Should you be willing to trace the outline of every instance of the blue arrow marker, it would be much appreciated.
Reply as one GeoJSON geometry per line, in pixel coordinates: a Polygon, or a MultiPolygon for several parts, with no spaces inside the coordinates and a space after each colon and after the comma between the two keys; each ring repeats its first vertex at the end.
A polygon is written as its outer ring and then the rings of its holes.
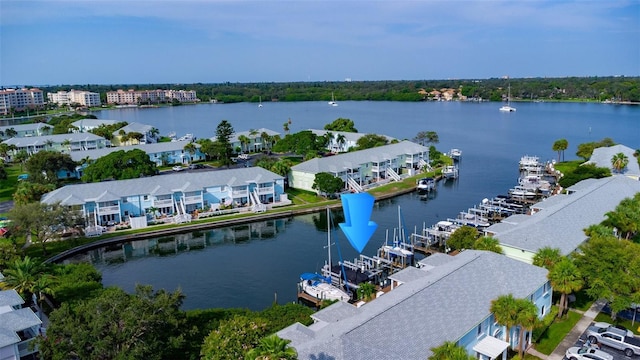
{"type": "Polygon", "coordinates": [[[354,247],[360,254],[377,228],[378,225],[374,222],[369,220],[371,215],[374,201],[374,197],[367,193],[358,193],[354,194],[345,194],[341,196],[346,222],[338,224],[353,247],[354,247]]]}

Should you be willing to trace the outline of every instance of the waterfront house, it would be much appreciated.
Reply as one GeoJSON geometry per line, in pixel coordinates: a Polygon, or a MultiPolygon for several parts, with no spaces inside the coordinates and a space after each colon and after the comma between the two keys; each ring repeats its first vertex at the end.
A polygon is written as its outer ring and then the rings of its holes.
{"type": "MultiPolygon", "coordinates": [[[[297,323],[277,332],[278,336],[291,341],[291,345],[296,349],[300,360],[323,359],[345,360],[386,359],[425,360],[432,354],[431,348],[442,345],[446,341],[451,341],[466,349],[469,354],[481,359],[506,359],[506,351],[510,344],[505,341],[509,330],[511,345],[518,346],[520,328],[508,329],[497,323],[490,310],[491,301],[503,295],[511,294],[516,298],[528,298],[538,307],[540,319],[550,311],[552,292],[546,269],[520,262],[496,253],[472,250],[467,250],[455,256],[437,253],[420,261],[420,268],[410,267],[390,276],[395,286],[392,290],[359,307],[343,302],[336,303],[313,314],[314,324],[307,326],[297,323]]],[[[526,343],[531,343],[530,334],[525,334],[526,343]]]]}
{"type": "Polygon", "coordinates": [[[566,189],[567,194],[559,194],[551,197],[530,207],[532,215],[517,214],[511,216],[487,228],[484,233],[498,239],[505,255],[514,259],[530,263],[537,252],[544,247],[559,248],[562,255],[568,255],[577,249],[580,244],[588,239],[583,230],[590,226],[601,223],[606,217],[607,212],[615,210],[616,206],[625,198],[630,198],[640,191],[640,182],[626,176],[619,175],[600,179],[590,179],[584,180],[566,189]]]}
{"type": "Polygon", "coordinates": [[[0,139],[4,140],[15,137],[19,138],[39,136],[48,135],[53,132],[53,126],[43,123],[33,123],[31,124],[12,125],[6,126],[0,126],[0,139]]]}
{"type": "MultiPolygon", "coordinates": [[[[40,333],[42,322],[30,307],[23,308],[24,300],[14,289],[6,290],[0,291],[0,359],[5,360],[17,360],[37,353],[38,349],[32,349],[30,345],[33,341],[40,333]]],[[[0,279],[2,278],[0,273],[0,279]]]]}
{"type": "Polygon", "coordinates": [[[143,135],[142,139],[139,140],[139,144],[153,143],[157,142],[158,130],[152,126],[135,122],[132,122],[120,129],[113,132],[113,138],[117,144],[123,145],[127,145],[135,143],[138,143],[138,140],[134,139],[129,139],[123,143],[122,140],[122,134],[138,133],[143,135]]]}
{"type": "MultiPolygon", "coordinates": [[[[357,147],[357,141],[361,138],[368,134],[362,133],[356,133],[350,132],[336,131],[313,129],[308,129],[313,133],[318,136],[324,136],[328,133],[331,133],[332,135],[327,146],[327,150],[336,153],[340,153],[349,151],[349,149],[357,147]]],[[[383,135],[390,142],[395,139],[391,137],[383,135]]]]}
{"type": "Polygon", "coordinates": [[[136,149],[144,151],[149,157],[151,161],[156,163],[157,166],[162,166],[170,164],[185,164],[205,160],[205,154],[200,151],[200,145],[194,142],[195,151],[193,154],[184,149],[186,145],[190,143],[186,141],[177,141],[175,142],[168,142],[154,143],[114,147],[109,147],[98,149],[83,151],[75,151],[70,154],[72,159],[77,162],[81,162],[89,160],[95,160],[101,157],[116,151],[130,151],[136,149]]]}
{"type": "MultiPolygon", "coordinates": [[[[103,226],[115,223],[127,223],[133,218],[146,217],[147,212],[169,217],[195,213],[195,211],[206,212],[229,208],[239,209],[249,211],[264,210],[271,206],[289,204],[284,189],[284,178],[260,167],[174,173],[135,179],[68,185],[43,195],[41,202],[49,204],[59,202],[63,205],[82,212],[88,226],[103,226]]],[[[140,227],[147,226],[144,220],[140,227]]]]}
{"type": "Polygon", "coordinates": [[[14,145],[16,149],[11,152],[10,157],[21,151],[26,150],[27,154],[32,155],[42,150],[62,152],[63,153],[71,153],[69,152],[105,148],[107,145],[107,140],[102,137],[89,133],[71,133],[67,134],[62,134],[38,136],[29,137],[13,138],[3,141],[5,144],[14,145]]]}
{"type": "Polygon", "coordinates": [[[323,172],[329,173],[342,179],[345,183],[345,188],[354,191],[360,191],[369,184],[392,180],[399,180],[402,174],[412,175],[427,164],[429,151],[427,147],[406,140],[398,143],[321,158],[315,158],[292,167],[288,179],[291,187],[307,191],[318,192],[312,188],[316,174],[323,172]]]}
{"type": "Polygon", "coordinates": [[[114,125],[123,121],[114,120],[92,119],[81,119],[70,124],[78,130],[73,131],[82,133],[89,132],[94,129],[98,128],[101,126],[107,126],[114,125]]]}
{"type": "Polygon", "coordinates": [[[640,166],[638,163],[637,159],[634,155],[635,150],[624,145],[619,145],[621,144],[608,147],[601,147],[594,149],[589,161],[585,162],[585,164],[594,164],[598,167],[602,167],[610,169],[612,174],[617,175],[624,175],[636,180],[640,180],[640,166]],[[627,166],[619,173],[613,168],[612,159],[618,153],[624,154],[628,160],[627,166]]]}
{"type": "MultiPolygon", "coordinates": [[[[277,136],[279,137],[281,134],[275,131],[265,128],[260,128],[258,129],[254,129],[247,131],[236,132],[230,137],[229,142],[235,152],[238,148],[242,152],[258,152],[270,149],[270,147],[273,143],[273,138],[277,136]],[[269,138],[262,138],[265,133],[269,138]],[[244,143],[241,139],[246,139],[244,143]]],[[[218,138],[215,136],[209,139],[215,142],[218,138]]]]}

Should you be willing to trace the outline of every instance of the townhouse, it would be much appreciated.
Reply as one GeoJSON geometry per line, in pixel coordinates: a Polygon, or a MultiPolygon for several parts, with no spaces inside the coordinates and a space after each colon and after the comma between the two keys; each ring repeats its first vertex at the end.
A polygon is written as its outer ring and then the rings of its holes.
{"type": "Polygon", "coordinates": [[[30,137],[48,135],[53,132],[53,126],[43,123],[34,123],[30,124],[22,124],[16,125],[0,126],[0,139],[4,140],[15,137],[21,138],[26,137],[30,137]]]}
{"type": "MultiPolygon", "coordinates": [[[[22,307],[25,302],[19,294],[14,289],[0,291],[0,359],[5,360],[18,360],[24,358],[32,358],[38,352],[37,348],[32,348],[32,342],[41,332],[42,320],[28,307],[22,307]]],[[[4,277],[0,274],[0,283],[4,277]]]]}
{"type": "Polygon", "coordinates": [[[321,158],[315,158],[292,167],[288,179],[290,186],[299,189],[316,192],[312,187],[315,179],[315,175],[322,172],[329,173],[342,179],[345,183],[345,188],[354,191],[361,191],[369,184],[392,180],[400,180],[402,174],[411,175],[429,163],[429,149],[424,146],[405,140],[398,143],[321,158]]]}
{"type": "Polygon", "coordinates": [[[162,166],[170,164],[188,164],[194,162],[205,160],[206,155],[200,151],[201,146],[196,143],[192,143],[195,148],[195,152],[191,153],[185,149],[185,145],[191,143],[187,141],[176,141],[172,142],[153,143],[113,147],[107,147],[84,151],[76,151],[69,153],[73,161],[80,162],[87,162],[87,160],[95,160],[116,151],[130,151],[136,149],[142,150],[149,156],[150,160],[158,166],[162,166]]]}
{"type": "Polygon", "coordinates": [[[103,148],[107,146],[107,140],[91,133],[71,133],[67,134],[61,134],[26,137],[15,137],[2,142],[6,144],[15,146],[10,155],[13,156],[17,153],[23,150],[27,152],[27,154],[31,155],[43,150],[56,151],[66,153],[70,153],[76,151],[98,149],[103,148]]]}
{"type": "MultiPolygon", "coordinates": [[[[330,138],[327,147],[328,150],[334,153],[340,153],[349,151],[349,149],[357,147],[357,141],[361,138],[367,134],[361,133],[346,132],[340,131],[335,131],[315,129],[307,129],[318,136],[324,136],[328,133],[330,134],[330,138]]],[[[382,135],[390,142],[396,139],[385,135],[382,135]]]]}

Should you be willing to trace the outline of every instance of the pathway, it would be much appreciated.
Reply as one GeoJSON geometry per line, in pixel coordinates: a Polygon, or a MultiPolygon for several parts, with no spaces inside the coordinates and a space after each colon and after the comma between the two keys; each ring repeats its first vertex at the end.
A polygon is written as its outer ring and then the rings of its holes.
{"type": "Polygon", "coordinates": [[[582,317],[554,350],[551,355],[547,356],[537,351],[531,346],[526,352],[541,359],[556,360],[563,360],[567,349],[573,346],[602,309],[605,304],[604,301],[597,300],[593,303],[589,310],[585,311],[582,317]]]}

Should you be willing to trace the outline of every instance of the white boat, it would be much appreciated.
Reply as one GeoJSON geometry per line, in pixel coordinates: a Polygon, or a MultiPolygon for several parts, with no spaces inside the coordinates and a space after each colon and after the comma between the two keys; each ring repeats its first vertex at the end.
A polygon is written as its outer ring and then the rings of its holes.
{"type": "Polygon", "coordinates": [[[450,166],[445,166],[445,167],[442,171],[443,176],[447,179],[456,179],[458,176],[458,169],[456,166],[448,165],[450,166]]]}
{"type": "Polygon", "coordinates": [[[453,160],[458,160],[461,158],[462,152],[460,149],[457,149],[455,148],[450,150],[449,155],[453,160]]]}
{"type": "MultiPolygon", "coordinates": [[[[300,287],[303,292],[317,299],[328,300],[334,300],[347,301],[351,299],[351,296],[344,290],[332,284],[332,280],[331,276],[326,276],[326,277],[316,273],[302,273],[300,276],[300,287]]],[[[327,207],[327,233],[328,269],[331,269],[332,265],[330,248],[331,246],[331,220],[330,209],[327,207]]]]}
{"type": "Polygon", "coordinates": [[[334,93],[332,91],[332,100],[328,102],[329,105],[334,106],[338,106],[337,102],[336,102],[334,97],[334,93]]]}
{"type": "Polygon", "coordinates": [[[388,230],[384,244],[379,248],[377,253],[378,257],[389,261],[402,268],[405,268],[414,264],[414,249],[413,244],[406,240],[407,238],[400,207],[398,207],[398,228],[393,230],[393,240],[389,242],[388,230]]]}
{"type": "Polygon", "coordinates": [[[347,292],[331,284],[331,279],[314,273],[303,273],[300,277],[302,290],[307,294],[317,299],[347,301],[351,298],[347,292]]]}
{"type": "Polygon", "coordinates": [[[503,112],[515,112],[516,110],[516,108],[510,106],[510,83],[508,86],[508,91],[507,104],[502,106],[499,110],[503,112]]]}
{"type": "Polygon", "coordinates": [[[435,189],[435,179],[430,177],[425,177],[427,178],[422,178],[417,181],[417,190],[420,191],[424,192],[428,192],[435,189]]]}
{"type": "Polygon", "coordinates": [[[261,100],[261,95],[259,98],[259,103],[258,107],[261,108],[263,107],[261,100]]]}
{"type": "Polygon", "coordinates": [[[521,186],[515,186],[515,187],[509,190],[509,193],[512,198],[520,199],[525,198],[534,198],[538,195],[535,190],[529,189],[525,187],[521,186]]]}

